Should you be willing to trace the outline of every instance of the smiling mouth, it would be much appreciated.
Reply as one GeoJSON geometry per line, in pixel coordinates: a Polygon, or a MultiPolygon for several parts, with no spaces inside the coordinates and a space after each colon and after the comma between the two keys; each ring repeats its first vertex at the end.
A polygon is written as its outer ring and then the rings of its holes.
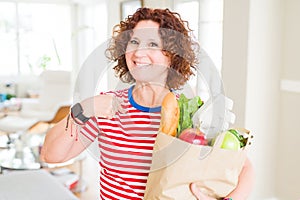
{"type": "Polygon", "coordinates": [[[134,62],[135,65],[139,68],[143,68],[151,66],[151,64],[149,63],[138,63],[134,62]]]}

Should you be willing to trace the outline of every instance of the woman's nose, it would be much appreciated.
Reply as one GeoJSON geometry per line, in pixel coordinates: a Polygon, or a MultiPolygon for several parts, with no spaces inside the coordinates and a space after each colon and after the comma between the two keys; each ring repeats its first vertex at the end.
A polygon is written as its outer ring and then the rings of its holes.
{"type": "Polygon", "coordinates": [[[135,50],[134,52],[135,56],[139,57],[146,56],[147,55],[147,51],[148,49],[143,45],[139,45],[135,50]]]}

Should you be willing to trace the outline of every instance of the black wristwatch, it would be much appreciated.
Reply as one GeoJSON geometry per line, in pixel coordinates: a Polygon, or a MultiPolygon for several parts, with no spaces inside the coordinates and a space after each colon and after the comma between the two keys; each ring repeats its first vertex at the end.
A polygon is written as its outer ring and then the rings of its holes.
{"type": "Polygon", "coordinates": [[[73,119],[79,119],[81,122],[86,123],[90,118],[83,115],[83,109],[80,103],[77,103],[71,107],[71,115],[73,119]]]}

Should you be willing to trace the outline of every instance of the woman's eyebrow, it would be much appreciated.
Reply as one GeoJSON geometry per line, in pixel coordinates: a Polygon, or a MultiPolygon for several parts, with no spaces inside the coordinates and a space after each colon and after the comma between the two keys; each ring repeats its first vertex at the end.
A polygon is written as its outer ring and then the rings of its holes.
{"type": "Polygon", "coordinates": [[[157,42],[157,43],[161,42],[161,39],[157,37],[140,37],[133,34],[131,38],[132,39],[138,40],[141,41],[145,41],[145,40],[149,42],[157,42]]]}
{"type": "Polygon", "coordinates": [[[133,35],[132,34],[131,39],[135,39],[138,40],[139,38],[133,35]]]}

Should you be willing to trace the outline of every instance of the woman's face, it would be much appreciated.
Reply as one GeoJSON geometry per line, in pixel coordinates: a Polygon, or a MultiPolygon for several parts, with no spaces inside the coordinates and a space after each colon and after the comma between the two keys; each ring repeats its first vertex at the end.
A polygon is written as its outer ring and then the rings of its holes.
{"type": "Polygon", "coordinates": [[[130,72],[138,84],[139,83],[149,83],[160,84],[165,85],[166,79],[168,73],[168,69],[170,65],[170,58],[165,55],[162,50],[162,42],[158,31],[159,29],[159,24],[153,21],[149,20],[143,20],[138,23],[133,30],[131,37],[128,43],[125,56],[127,65],[130,72]]]}

